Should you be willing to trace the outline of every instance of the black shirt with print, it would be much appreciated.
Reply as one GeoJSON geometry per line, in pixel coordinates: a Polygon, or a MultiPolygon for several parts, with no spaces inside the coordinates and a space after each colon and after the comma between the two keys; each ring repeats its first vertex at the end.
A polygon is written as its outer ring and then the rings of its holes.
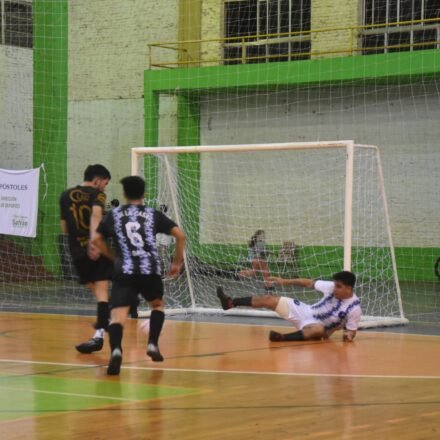
{"type": "Polygon", "coordinates": [[[115,264],[115,274],[136,275],[150,275],[154,274],[161,275],[161,263],[156,244],[156,234],[160,233],[169,234],[173,228],[178,225],[161,212],[143,205],[125,205],[114,209],[106,215],[98,228],[98,232],[102,234],[105,238],[112,238],[116,248],[117,257],[115,264]]]}
{"type": "Polygon", "coordinates": [[[106,200],[106,195],[101,191],[92,187],[79,185],[63,192],[60,197],[60,203],[61,219],[66,222],[69,236],[69,244],[71,253],[74,260],[82,257],[87,254],[87,247],[89,240],[90,221],[93,206],[100,206],[104,211],[106,200]]]}

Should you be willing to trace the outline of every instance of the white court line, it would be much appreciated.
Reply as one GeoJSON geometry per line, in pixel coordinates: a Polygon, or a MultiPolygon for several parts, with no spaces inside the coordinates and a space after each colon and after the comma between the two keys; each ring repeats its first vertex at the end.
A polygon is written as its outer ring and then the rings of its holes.
{"type": "Polygon", "coordinates": [[[122,401],[133,402],[137,400],[125,398],[120,398],[108,396],[93,395],[87,394],[74,393],[60,392],[40,390],[28,388],[20,388],[4,386],[0,385],[0,389],[10,390],[15,391],[21,391],[33,393],[39,393],[59,395],[68,396],[81,397],[110,400],[122,401]]]}
{"type": "MultiPolygon", "coordinates": [[[[423,375],[419,376],[399,375],[379,375],[357,374],[345,374],[323,373],[300,373],[253,371],[220,370],[196,369],[165,368],[151,367],[123,366],[122,369],[127,370],[156,371],[182,372],[199,373],[224,374],[258,375],[276,376],[319,377],[350,378],[367,378],[390,379],[417,379],[440,380],[440,376],[431,376],[423,375]]],[[[27,360],[0,359],[0,362],[8,363],[29,364],[77,367],[91,368],[106,367],[106,365],[100,364],[93,364],[91,365],[67,363],[31,361],[27,360]]]]}
{"type": "MultiPolygon", "coordinates": [[[[276,327],[283,327],[288,328],[293,326],[289,325],[284,325],[251,323],[232,323],[226,322],[204,321],[193,321],[185,320],[169,319],[164,322],[173,322],[193,324],[195,323],[216,325],[239,326],[250,327],[250,326],[271,328],[276,327]]],[[[427,337],[440,338],[440,335],[424,334],[409,332],[374,331],[367,329],[360,329],[359,334],[369,334],[392,335],[405,335],[423,337],[427,337]]],[[[83,318],[93,318],[93,315],[63,314],[65,313],[45,313],[23,312],[15,312],[0,311],[0,314],[18,314],[46,316],[68,317],[83,318]]],[[[286,321],[281,318],[280,317],[280,322],[286,322],[286,321]]],[[[419,323],[427,325],[431,323],[419,323]]],[[[149,319],[147,318],[141,318],[138,320],[145,319],[149,319]]],[[[278,318],[269,318],[273,320],[278,318]]]]}
{"type": "MultiPolygon", "coordinates": [[[[196,323],[212,325],[238,326],[251,327],[253,326],[258,327],[263,327],[272,328],[276,327],[285,328],[292,328],[293,326],[288,324],[286,325],[266,324],[252,323],[230,323],[226,322],[206,321],[191,321],[181,320],[169,319],[164,322],[192,323],[190,324],[196,323]]],[[[358,330],[358,334],[366,335],[367,334],[392,335],[405,335],[410,336],[429,337],[440,338],[440,335],[422,334],[418,333],[404,332],[378,331],[374,331],[369,329],[362,329],[362,328],[358,330]]],[[[143,319],[149,319],[147,318],[138,318],[138,322],[143,319]]],[[[280,317],[280,322],[287,322],[280,317]]],[[[258,317],[255,319],[263,319],[258,317]]],[[[269,318],[272,319],[278,319],[276,318],[269,318]]]]}

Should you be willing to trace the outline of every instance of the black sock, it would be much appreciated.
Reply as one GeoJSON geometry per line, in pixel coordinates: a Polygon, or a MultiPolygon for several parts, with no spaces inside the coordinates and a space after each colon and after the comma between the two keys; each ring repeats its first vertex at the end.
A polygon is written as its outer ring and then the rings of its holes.
{"type": "Polygon", "coordinates": [[[232,302],[233,302],[234,307],[239,306],[244,306],[251,307],[252,305],[252,297],[244,297],[240,298],[234,298],[232,302]]]}
{"type": "Polygon", "coordinates": [[[96,328],[99,329],[103,329],[107,331],[110,314],[109,306],[108,302],[102,302],[102,301],[97,303],[97,321],[96,328]]]}
{"type": "Polygon", "coordinates": [[[129,315],[133,318],[138,318],[138,304],[136,303],[132,304],[131,303],[129,310],[129,315]]]}
{"type": "Polygon", "coordinates": [[[123,329],[122,325],[118,323],[115,323],[108,326],[108,330],[110,343],[111,350],[112,352],[115,348],[119,348],[122,352],[121,345],[123,333],[123,329]]]}
{"type": "Polygon", "coordinates": [[[287,341],[304,341],[304,334],[302,330],[300,330],[295,332],[282,335],[282,340],[287,341]]]}
{"type": "Polygon", "coordinates": [[[150,319],[150,323],[149,338],[148,343],[151,343],[157,345],[158,343],[158,339],[162,329],[165,317],[164,311],[154,310],[151,312],[150,319]]]}

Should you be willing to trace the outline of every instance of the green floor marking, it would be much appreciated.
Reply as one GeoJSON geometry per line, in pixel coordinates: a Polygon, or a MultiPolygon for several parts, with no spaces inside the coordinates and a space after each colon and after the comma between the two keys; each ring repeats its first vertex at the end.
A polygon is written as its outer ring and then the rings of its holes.
{"type": "Polygon", "coordinates": [[[80,379],[44,376],[0,376],[0,420],[8,420],[26,417],[33,417],[50,413],[96,409],[105,406],[168,397],[173,397],[194,394],[200,391],[195,389],[122,382],[99,380],[84,380],[80,379]]]}

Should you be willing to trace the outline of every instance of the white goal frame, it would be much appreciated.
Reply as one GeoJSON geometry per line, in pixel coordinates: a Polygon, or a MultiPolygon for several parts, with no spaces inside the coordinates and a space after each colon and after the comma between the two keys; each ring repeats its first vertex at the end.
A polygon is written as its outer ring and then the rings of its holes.
{"type": "MultiPolygon", "coordinates": [[[[346,149],[345,181],[344,234],[344,255],[343,270],[351,270],[352,246],[352,217],[354,158],[354,148],[372,148],[375,152],[381,196],[384,207],[384,213],[394,277],[398,298],[400,317],[381,317],[380,322],[369,316],[363,316],[360,327],[365,328],[407,324],[408,322],[404,315],[391,230],[379,148],[373,145],[355,144],[354,140],[342,140],[338,141],[273,143],[255,144],[163,147],[132,147],[131,152],[131,175],[138,175],[140,167],[140,158],[146,155],[193,153],[234,152],[259,151],[275,151],[318,149],[346,149]]],[[[239,316],[280,317],[273,311],[255,311],[251,309],[231,309],[226,312],[220,309],[196,307],[193,287],[190,274],[187,257],[185,252],[184,263],[188,281],[188,286],[191,299],[191,307],[179,309],[166,309],[168,314],[186,314],[190,313],[217,314],[223,313],[229,316],[239,316]]],[[[170,167],[169,163],[165,158],[165,164],[174,211],[177,217],[175,220],[180,224],[177,196],[171,183],[170,167]]],[[[141,316],[149,316],[149,312],[141,312],[141,316]]]]}

